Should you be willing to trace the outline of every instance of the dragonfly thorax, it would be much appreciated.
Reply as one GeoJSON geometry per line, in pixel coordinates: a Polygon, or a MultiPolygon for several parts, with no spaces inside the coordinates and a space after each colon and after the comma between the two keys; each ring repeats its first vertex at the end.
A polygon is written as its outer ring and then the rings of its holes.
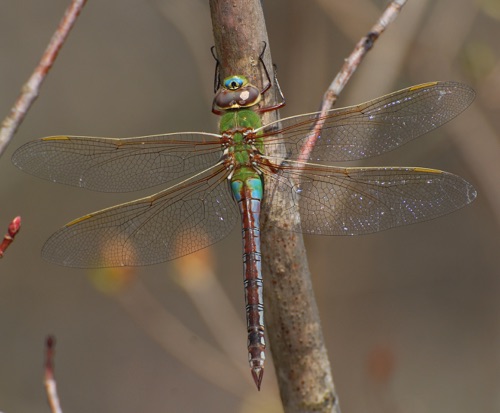
{"type": "Polygon", "coordinates": [[[223,114],[220,121],[221,145],[224,151],[224,164],[228,170],[234,171],[242,167],[251,168],[254,172],[259,173],[256,165],[256,161],[263,152],[262,138],[260,137],[260,133],[255,131],[261,126],[260,117],[256,112],[250,109],[241,109],[229,111],[223,114]]]}
{"type": "Polygon", "coordinates": [[[223,134],[224,144],[223,142],[224,152],[224,163],[227,169],[232,170],[242,167],[249,167],[255,170],[255,160],[262,154],[255,145],[255,135],[252,130],[247,130],[243,131],[235,131],[234,134],[223,134]]]}

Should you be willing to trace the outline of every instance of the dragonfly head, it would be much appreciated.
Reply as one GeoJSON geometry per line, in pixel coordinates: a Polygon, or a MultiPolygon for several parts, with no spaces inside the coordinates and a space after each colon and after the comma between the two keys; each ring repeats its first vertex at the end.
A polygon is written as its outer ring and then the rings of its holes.
{"type": "Polygon", "coordinates": [[[213,109],[219,112],[223,112],[228,110],[244,108],[253,106],[259,103],[261,99],[261,94],[259,89],[250,83],[245,76],[238,75],[234,75],[225,78],[222,83],[214,98],[213,109]]]}

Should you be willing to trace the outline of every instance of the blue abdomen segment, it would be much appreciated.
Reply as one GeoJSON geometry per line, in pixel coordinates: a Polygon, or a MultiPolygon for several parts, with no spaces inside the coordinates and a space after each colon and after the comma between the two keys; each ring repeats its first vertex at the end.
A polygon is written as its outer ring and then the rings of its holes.
{"type": "Polygon", "coordinates": [[[263,189],[262,180],[259,175],[256,177],[249,177],[244,180],[236,179],[231,182],[231,187],[235,200],[239,203],[242,199],[247,197],[261,201],[263,196],[263,189]]]}

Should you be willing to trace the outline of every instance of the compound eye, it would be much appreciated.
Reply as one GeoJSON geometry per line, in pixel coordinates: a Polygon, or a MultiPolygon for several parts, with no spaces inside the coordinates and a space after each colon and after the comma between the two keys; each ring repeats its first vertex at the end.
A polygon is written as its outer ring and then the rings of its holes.
{"type": "Polygon", "coordinates": [[[240,88],[246,84],[247,83],[246,78],[245,78],[241,76],[233,76],[226,78],[223,83],[225,88],[229,90],[236,90],[240,88]]]}

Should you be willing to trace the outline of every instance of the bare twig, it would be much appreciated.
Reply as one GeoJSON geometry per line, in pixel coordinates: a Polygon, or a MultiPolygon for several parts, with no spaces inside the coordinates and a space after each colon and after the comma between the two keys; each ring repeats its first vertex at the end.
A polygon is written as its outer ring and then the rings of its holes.
{"type": "Polygon", "coordinates": [[[0,258],[2,258],[5,252],[5,251],[10,245],[13,242],[14,238],[19,231],[21,226],[21,217],[17,215],[11,222],[8,227],[8,230],[4,237],[3,241],[0,245],[0,258]]]}
{"type": "Polygon", "coordinates": [[[0,130],[0,157],[23,120],[27,112],[39,94],[40,88],[48,72],[51,68],[61,48],[76,20],[87,0],[73,0],[67,9],[56,31],[53,35],[38,65],[27,82],[23,85],[21,93],[11,110],[8,116],[3,120],[0,130]]]}
{"type": "Polygon", "coordinates": [[[52,413],[62,413],[58,396],[56,382],[54,376],[54,363],[55,341],[55,337],[49,335],[46,340],[45,370],[44,377],[44,382],[46,390],[48,400],[52,413]]]}
{"type": "Polygon", "coordinates": [[[373,46],[375,42],[386,29],[396,18],[407,0],[393,0],[387,7],[376,23],[371,29],[366,36],[361,39],[355,47],[353,51],[346,60],[340,71],[334,79],[323,97],[322,111],[329,110],[336,101],[338,96],[341,92],[367,53],[373,46]]]}
{"type": "Polygon", "coordinates": [[[387,7],[376,23],[367,34],[357,44],[352,52],[346,60],[340,71],[336,76],[325,93],[323,97],[321,108],[321,114],[307,141],[302,148],[300,159],[307,160],[314,146],[322,128],[325,120],[325,116],[335,103],[339,95],[358,67],[363,59],[373,46],[375,42],[385,30],[396,18],[407,0],[393,0],[387,7]]]}

